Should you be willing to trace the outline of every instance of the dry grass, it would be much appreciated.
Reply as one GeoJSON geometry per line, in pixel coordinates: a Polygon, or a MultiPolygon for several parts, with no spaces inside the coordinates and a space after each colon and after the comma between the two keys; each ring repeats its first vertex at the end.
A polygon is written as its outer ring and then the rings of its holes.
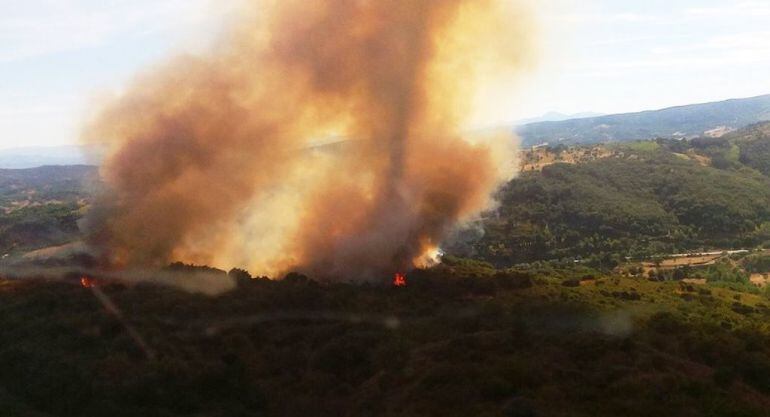
{"type": "Polygon", "coordinates": [[[750,282],[754,285],[758,287],[763,288],[767,286],[770,282],[770,274],[764,273],[766,274],[752,274],[750,277],[750,282]]]}
{"type": "Polygon", "coordinates": [[[597,146],[590,148],[580,147],[567,149],[557,154],[544,147],[521,150],[521,164],[520,168],[521,172],[540,171],[547,166],[559,163],[574,164],[586,163],[595,160],[608,158],[616,155],[615,151],[610,150],[603,146],[597,146]]]}
{"type": "Polygon", "coordinates": [[[709,255],[686,257],[671,258],[662,260],[660,263],[646,262],[642,264],[645,274],[651,270],[669,270],[687,266],[706,266],[715,264],[717,260],[718,260],[724,256],[721,254],[717,255],[709,255]]]}

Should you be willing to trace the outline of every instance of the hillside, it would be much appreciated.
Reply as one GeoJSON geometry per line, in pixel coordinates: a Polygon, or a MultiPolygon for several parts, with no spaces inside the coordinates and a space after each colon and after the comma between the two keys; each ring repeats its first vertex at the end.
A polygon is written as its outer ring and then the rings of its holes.
{"type": "Polygon", "coordinates": [[[725,139],[739,146],[740,150],[739,158],[741,163],[757,170],[765,175],[770,175],[770,139],[770,122],[763,124],[759,124],[726,136],[725,139]]]}
{"type": "Polygon", "coordinates": [[[96,289],[82,288],[74,282],[0,281],[0,408],[7,417],[96,416],[281,416],[511,416],[766,416],[770,405],[770,341],[766,328],[770,310],[766,296],[710,286],[692,287],[679,282],[661,282],[600,275],[585,269],[560,270],[551,268],[497,271],[477,262],[449,260],[444,267],[410,274],[407,288],[349,284],[321,285],[297,277],[282,281],[242,280],[239,289],[213,299],[159,287],[106,284],[96,289]],[[99,302],[109,299],[109,311],[99,302]]]}
{"type": "Polygon", "coordinates": [[[687,138],[703,136],[712,131],[716,135],[770,119],[770,94],[758,97],[676,107],[660,110],[551,122],[534,123],[519,127],[517,131],[526,146],[544,143],[556,144],[560,143],[567,144],[594,143],[618,141],[631,141],[658,138],[687,138]]]}
{"type": "Polygon", "coordinates": [[[603,257],[637,257],[702,249],[770,246],[770,140],[770,123],[750,127],[724,137],[687,140],[663,140],[622,144],[606,147],[582,147],[532,151],[525,159],[525,171],[501,192],[502,203],[498,212],[486,219],[483,226],[486,232],[471,254],[502,265],[548,259],[603,257]]]}
{"type": "Polygon", "coordinates": [[[12,252],[31,250],[49,246],[67,243],[80,237],[77,222],[82,215],[98,185],[98,173],[96,167],[84,166],[52,166],[21,170],[0,170],[0,256],[12,252]]]}

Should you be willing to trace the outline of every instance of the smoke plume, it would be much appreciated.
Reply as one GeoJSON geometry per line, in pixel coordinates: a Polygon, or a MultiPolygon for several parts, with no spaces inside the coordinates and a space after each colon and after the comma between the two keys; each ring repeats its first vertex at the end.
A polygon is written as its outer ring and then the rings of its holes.
{"type": "Polygon", "coordinates": [[[477,88],[484,77],[518,71],[528,58],[528,20],[519,5],[489,0],[252,0],[245,2],[238,21],[210,54],[178,57],[138,77],[125,93],[104,105],[84,132],[86,140],[107,141],[111,151],[101,171],[108,189],[88,216],[90,242],[113,267],[152,266],[175,260],[221,266],[244,266],[259,274],[297,270],[325,279],[375,279],[414,267],[426,253],[433,251],[458,223],[469,220],[491,204],[490,193],[514,172],[512,137],[481,138],[461,131],[477,88]]]}

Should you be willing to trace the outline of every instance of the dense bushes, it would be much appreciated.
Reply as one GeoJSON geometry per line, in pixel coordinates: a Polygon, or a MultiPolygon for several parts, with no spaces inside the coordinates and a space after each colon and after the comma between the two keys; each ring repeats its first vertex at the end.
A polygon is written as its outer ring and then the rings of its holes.
{"type": "Polygon", "coordinates": [[[766,273],[770,272],[770,256],[762,254],[756,254],[758,255],[747,256],[742,262],[743,266],[748,272],[757,273],[766,273]]]}
{"type": "Polygon", "coordinates": [[[486,235],[475,245],[476,254],[500,266],[543,259],[588,258],[604,254],[608,257],[616,255],[620,258],[646,256],[705,248],[724,248],[758,245],[768,240],[770,233],[764,232],[770,219],[770,179],[750,170],[719,169],[713,166],[705,166],[673,152],[676,147],[697,148],[699,152],[714,156],[722,155],[739,165],[736,154],[738,147],[731,142],[720,142],[707,144],[674,142],[663,142],[657,150],[638,152],[624,148],[616,156],[577,165],[559,164],[545,167],[542,172],[525,173],[500,192],[501,208],[485,220],[486,235]]]}
{"type": "Polygon", "coordinates": [[[453,258],[450,265],[411,274],[407,288],[367,285],[321,284],[296,277],[278,283],[262,279],[246,280],[247,271],[235,270],[230,275],[241,278],[237,291],[212,299],[147,285],[99,287],[124,311],[125,318],[157,353],[148,360],[116,318],[105,311],[89,290],[72,285],[38,282],[0,284],[0,410],[23,410],[11,415],[86,416],[336,416],[340,415],[425,416],[567,415],[573,416],[720,415],[763,415],[769,373],[770,338],[762,326],[770,316],[753,295],[716,289],[708,294],[693,292],[687,301],[675,294],[679,284],[601,276],[579,265],[572,269],[543,265],[534,269],[497,271],[482,263],[453,258]],[[471,278],[452,269],[478,269],[471,278]],[[577,286],[560,285],[573,278],[577,286]],[[735,397],[735,386],[747,395],[735,397]]]}
{"type": "Polygon", "coordinates": [[[0,214],[0,255],[13,250],[27,250],[50,246],[59,245],[73,241],[79,237],[79,230],[77,224],[79,217],[77,204],[51,204],[49,205],[26,207],[7,214],[0,214]]]}
{"type": "Polygon", "coordinates": [[[97,185],[97,167],[73,166],[71,167],[46,167],[24,170],[0,170],[0,256],[10,252],[21,252],[70,242],[80,237],[77,221],[82,215],[81,209],[90,198],[97,185]]]}

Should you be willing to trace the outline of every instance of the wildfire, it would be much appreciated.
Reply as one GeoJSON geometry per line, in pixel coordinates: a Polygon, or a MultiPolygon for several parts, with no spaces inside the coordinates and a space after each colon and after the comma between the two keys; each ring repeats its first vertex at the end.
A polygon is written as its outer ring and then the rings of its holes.
{"type": "Polygon", "coordinates": [[[393,284],[396,287],[405,287],[407,286],[407,282],[405,274],[401,273],[396,273],[394,277],[393,284]]]}
{"type": "Polygon", "coordinates": [[[433,267],[437,265],[441,264],[444,253],[440,247],[436,246],[429,246],[421,255],[413,259],[413,264],[416,268],[425,269],[433,267]]]}
{"type": "Polygon", "coordinates": [[[81,131],[84,142],[104,144],[109,151],[101,169],[103,188],[86,218],[87,240],[105,267],[143,269],[177,261],[227,268],[238,265],[265,276],[299,270],[325,281],[354,279],[377,281],[414,266],[427,267],[437,262],[437,244],[446,241],[457,225],[476,218],[491,205],[493,192],[517,172],[510,128],[478,131],[470,127],[492,122],[520,70],[528,69],[530,54],[538,51],[526,0],[243,0],[213,49],[170,58],[133,78],[122,93],[101,102],[81,131]]]}
{"type": "Polygon", "coordinates": [[[87,276],[82,276],[80,279],[81,286],[85,288],[92,288],[96,286],[96,284],[95,280],[87,276]]]}

